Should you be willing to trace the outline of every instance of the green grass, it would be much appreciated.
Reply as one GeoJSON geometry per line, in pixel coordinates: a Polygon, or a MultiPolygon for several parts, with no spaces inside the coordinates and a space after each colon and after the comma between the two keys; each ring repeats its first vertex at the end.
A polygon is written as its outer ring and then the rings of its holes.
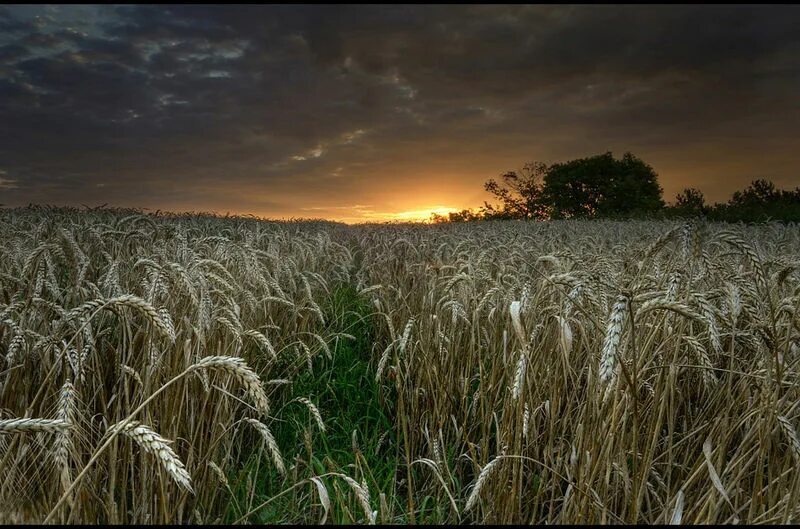
{"type": "MultiPolygon", "coordinates": [[[[286,406],[277,414],[279,420],[273,421],[270,426],[286,462],[288,472],[300,479],[331,472],[341,472],[361,482],[365,480],[370,490],[372,509],[380,511],[379,494],[384,493],[389,503],[395,496],[395,479],[398,463],[392,420],[386,413],[391,411],[392,397],[375,382],[374,369],[370,368],[373,339],[370,305],[360,298],[354,288],[348,285],[335,288],[323,309],[331,331],[348,333],[356,337],[356,341],[340,338],[331,347],[332,359],[328,359],[323,352],[315,357],[312,372],[305,370],[293,380],[286,406]],[[293,399],[307,397],[318,406],[327,430],[319,432],[307,408],[293,399]]],[[[285,480],[275,469],[265,451],[254,441],[254,451],[245,457],[242,469],[231,482],[235,497],[228,510],[227,522],[237,521],[241,514],[285,491],[294,480],[285,480]]],[[[248,518],[251,523],[318,523],[323,512],[313,484],[307,484],[276,498],[248,518]]],[[[332,504],[327,523],[352,523],[364,520],[364,514],[349,487],[339,478],[327,477],[322,479],[328,489],[332,504]]]]}

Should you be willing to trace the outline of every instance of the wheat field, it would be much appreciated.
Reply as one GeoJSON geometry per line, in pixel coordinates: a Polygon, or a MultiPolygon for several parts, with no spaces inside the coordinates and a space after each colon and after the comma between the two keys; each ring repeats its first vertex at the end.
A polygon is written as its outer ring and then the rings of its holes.
{"type": "Polygon", "coordinates": [[[345,225],[321,221],[269,222],[250,218],[33,207],[0,210],[0,523],[99,523],[798,523],[800,515],[800,385],[800,270],[800,228],[781,224],[744,225],[655,221],[486,222],[442,225],[345,225]]]}

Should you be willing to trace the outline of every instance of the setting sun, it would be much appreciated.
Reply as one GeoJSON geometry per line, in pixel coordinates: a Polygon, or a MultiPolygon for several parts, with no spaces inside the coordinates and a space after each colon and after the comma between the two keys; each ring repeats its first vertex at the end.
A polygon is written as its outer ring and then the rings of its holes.
{"type": "Polygon", "coordinates": [[[303,216],[316,218],[323,217],[332,220],[349,224],[354,224],[374,222],[430,222],[433,215],[446,216],[451,213],[461,211],[456,207],[437,205],[426,205],[405,209],[398,207],[394,212],[390,208],[379,209],[369,205],[354,205],[350,206],[316,207],[303,208],[303,216]]]}
{"type": "Polygon", "coordinates": [[[458,208],[439,206],[435,206],[427,209],[423,208],[405,211],[393,214],[389,213],[385,214],[385,220],[410,221],[414,222],[429,221],[434,214],[444,216],[452,212],[458,211],[458,208]]]}

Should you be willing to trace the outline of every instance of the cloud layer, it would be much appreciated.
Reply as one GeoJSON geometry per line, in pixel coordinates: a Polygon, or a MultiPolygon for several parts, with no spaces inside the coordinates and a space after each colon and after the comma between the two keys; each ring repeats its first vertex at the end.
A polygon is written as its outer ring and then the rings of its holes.
{"type": "Polygon", "coordinates": [[[554,161],[605,152],[633,151],[656,168],[668,198],[686,184],[701,188],[709,198],[722,200],[755,177],[773,178],[779,186],[797,186],[800,112],[800,8],[794,6],[668,7],[488,6],[295,6],[235,7],[185,6],[63,7],[24,6],[0,9],[0,202],[7,204],[34,202],[116,205],[239,212],[275,216],[318,216],[354,220],[426,208],[475,206],[485,200],[481,182],[531,160],[554,161]]]}

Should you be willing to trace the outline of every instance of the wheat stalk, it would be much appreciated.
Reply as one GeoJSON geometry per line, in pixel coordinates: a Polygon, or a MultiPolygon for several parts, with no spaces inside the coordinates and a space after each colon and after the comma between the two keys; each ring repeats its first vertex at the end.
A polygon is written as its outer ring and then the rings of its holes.
{"type": "Polygon", "coordinates": [[[62,434],[69,428],[70,424],[63,420],[57,419],[31,418],[17,418],[13,419],[0,420],[0,434],[31,433],[40,432],[62,434]]]}
{"type": "Polygon", "coordinates": [[[191,478],[182,462],[168,444],[172,442],[163,438],[150,428],[136,421],[124,421],[109,428],[110,433],[118,430],[123,435],[131,439],[146,452],[153,454],[176,483],[191,493],[194,492],[191,485],[191,478]]]}
{"type": "Polygon", "coordinates": [[[612,380],[614,376],[614,371],[617,360],[617,352],[627,312],[628,298],[621,294],[617,299],[610,314],[602,349],[599,370],[599,375],[601,384],[605,384],[612,380]]]}
{"type": "Polygon", "coordinates": [[[308,409],[315,421],[319,430],[323,433],[326,429],[319,411],[315,404],[312,403],[309,399],[300,397],[297,400],[305,405],[308,409]]]}
{"type": "Polygon", "coordinates": [[[285,468],[281,453],[275,440],[271,432],[267,426],[256,419],[248,418],[245,420],[250,424],[260,433],[266,444],[276,468],[281,475],[285,475],[285,468]]]}
{"type": "Polygon", "coordinates": [[[474,507],[479,497],[481,491],[491,473],[501,459],[498,457],[489,462],[481,471],[475,484],[469,496],[464,510],[469,511],[474,507]]]}
{"type": "Polygon", "coordinates": [[[269,402],[261,384],[259,377],[249,368],[244,360],[238,357],[220,356],[209,356],[203,358],[193,366],[192,369],[205,369],[222,371],[231,374],[246,390],[248,394],[255,404],[257,409],[265,415],[269,415],[269,402]]]}

